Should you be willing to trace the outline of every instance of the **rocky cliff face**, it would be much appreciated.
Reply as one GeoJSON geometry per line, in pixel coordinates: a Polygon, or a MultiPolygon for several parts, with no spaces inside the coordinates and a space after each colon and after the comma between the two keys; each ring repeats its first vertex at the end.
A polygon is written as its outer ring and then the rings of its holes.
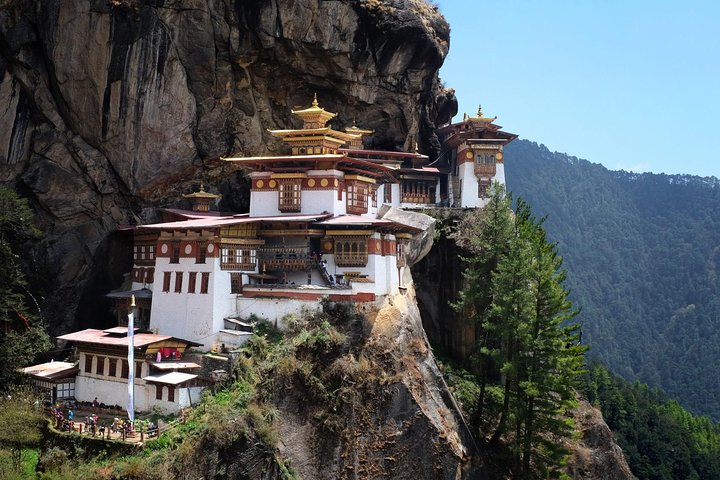
{"type": "Polygon", "coordinates": [[[567,472],[575,480],[591,480],[595,479],[616,480],[632,480],[636,478],[632,473],[621,449],[615,442],[611,431],[605,422],[600,411],[584,400],[580,400],[579,406],[572,414],[578,434],[577,438],[567,442],[566,446],[571,449],[572,455],[568,463],[567,472]]]}
{"type": "Polygon", "coordinates": [[[343,429],[333,432],[317,420],[317,406],[312,406],[305,397],[296,391],[289,394],[280,405],[281,417],[282,456],[289,460],[301,478],[325,479],[386,478],[399,479],[475,479],[486,478],[482,470],[482,462],[469,431],[428,346],[411,286],[405,293],[391,298],[379,310],[367,312],[364,328],[367,334],[360,349],[354,352],[362,359],[363,377],[353,389],[355,393],[352,398],[347,398],[342,413],[343,429]]]}
{"type": "Polygon", "coordinates": [[[118,284],[130,261],[110,235],[117,225],[143,216],[143,207],[171,204],[202,177],[217,185],[225,196],[225,208],[243,209],[242,181],[217,160],[222,154],[265,154],[281,147],[266,133],[266,128],[291,127],[290,108],[308,105],[316,91],[323,107],[340,113],[332,125],[340,129],[356,120],[360,126],[375,129],[374,145],[383,148],[413,148],[419,141],[421,150],[431,153],[439,147],[432,128],[447,121],[457,108],[453,94],[439,87],[437,72],[448,50],[449,28],[439,12],[421,0],[269,0],[112,0],[0,0],[0,181],[16,188],[32,200],[46,237],[33,247],[35,278],[51,281],[46,293],[46,315],[55,333],[96,321],[98,295],[118,284]]]}

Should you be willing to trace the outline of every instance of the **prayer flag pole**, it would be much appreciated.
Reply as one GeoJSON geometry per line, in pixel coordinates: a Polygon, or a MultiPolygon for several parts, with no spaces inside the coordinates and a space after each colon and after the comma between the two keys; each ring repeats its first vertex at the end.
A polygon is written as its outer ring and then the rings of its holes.
{"type": "Polygon", "coordinates": [[[136,303],[135,302],[135,297],[133,294],[131,298],[130,312],[128,315],[128,330],[127,334],[128,342],[128,353],[127,357],[128,365],[128,399],[127,410],[129,422],[134,422],[134,382],[135,378],[134,345],[134,319],[136,303]]]}

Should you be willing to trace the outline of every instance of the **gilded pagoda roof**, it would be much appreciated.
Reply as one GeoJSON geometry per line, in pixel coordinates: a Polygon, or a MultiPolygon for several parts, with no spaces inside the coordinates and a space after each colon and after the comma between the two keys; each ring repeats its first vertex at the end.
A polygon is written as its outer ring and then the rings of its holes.
{"type": "Polygon", "coordinates": [[[200,188],[199,192],[195,192],[188,194],[184,194],[183,197],[186,198],[201,198],[214,199],[221,198],[223,195],[214,194],[204,191],[204,185],[202,182],[200,188]]]}
{"type": "Polygon", "coordinates": [[[267,132],[284,139],[291,139],[295,137],[299,138],[313,136],[321,136],[333,138],[341,141],[344,143],[350,140],[361,138],[360,135],[338,131],[328,127],[322,127],[320,128],[286,129],[271,130],[269,128],[267,132]]]}
{"type": "Polygon", "coordinates": [[[307,155],[262,156],[258,157],[237,157],[221,158],[221,160],[232,162],[239,166],[245,167],[257,171],[294,172],[304,172],[310,169],[325,169],[332,168],[344,171],[348,173],[365,175],[371,178],[393,182],[397,180],[393,176],[393,169],[383,164],[368,160],[350,157],[344,154],[312,154],[307,155]]]}
{"type": "Polygon", "coordinates": [[[299,110],[291,110],[292,113],[298,116],[307,122],[317,121],[323,125],[328,121],[338,115],[335,113],[325,111],[325,109],[319,106],[317,99],[317,95],[315,94],[311,107],[299,110]]]}
{"type": "Polygon", "coordinates": [[[350,127],[345,128],[345,132],[351,134],[353,134],[361,136],[366,135],[370,135],[374,133],[374,130],[361,129],[354,124],[350,127]]]}

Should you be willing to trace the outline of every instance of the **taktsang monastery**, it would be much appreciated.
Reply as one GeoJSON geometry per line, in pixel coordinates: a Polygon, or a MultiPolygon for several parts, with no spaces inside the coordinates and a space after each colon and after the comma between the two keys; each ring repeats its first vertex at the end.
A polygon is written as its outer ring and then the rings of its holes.
{"type": "MultiPolygon", "coordinates": [[[[399,292],[403,286],[406,247],[412,236],[422,232],[417,226],[384,218],[389,208],[418,210],[431,207],[475,208],[484,206],[492,181],[504,182],[503,146],[517,136],[504,132],[479,110],[477,116],[438,129],[442,152],[433,163],[423,154],[363,149],[363,138],[374,132],[352,126],[341,132],[325,125],[336,115],[320,108],[316,98],[309,108],[291,112],[303,122],[302,128],[269,131],[286,142],[285,156],[235,157],[223,159],[248,172],[251,183],[250,211],[246,214],[221,213],[212,208],[220,196],[200,190],[187,195],[193,210],[163,209],[164,222],[134,227],[132,286],[128,291],[111,293],[119,312],[119,327],[103,330],[88,329],[58,337],[76,346],[79,364],[71,364],[75,387],[52,391],[58,401],[64,396],[90,402],[96,397],[109,404],[123,404],[127,395],[127,312],[131,295],[136,298],[135,369],[136,409],[143,412],[157,406],[173,412],[198,400],[204,380],[198,363],[183,358],[191,347],[201,351],[222,351],[238,347],[251,335],[253,322],[260,318],[282,325],[282,317],[305,308],[316,309],[321,299],[371,305],[399,292]]],[[[66,385],[68,377],[56,373],[66,385]]]]}

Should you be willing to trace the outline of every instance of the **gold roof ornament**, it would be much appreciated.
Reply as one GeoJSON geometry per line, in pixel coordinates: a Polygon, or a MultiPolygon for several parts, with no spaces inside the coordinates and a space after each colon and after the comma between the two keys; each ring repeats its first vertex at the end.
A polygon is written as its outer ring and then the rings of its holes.
{"type": "Polygon", "coordinates": [[[304,128],[320,128],[324,127],[326,123],[337,115],[336,113],[328,112],[324,108],[320,107],[317,98],[317,94],[315,93],[311,107],[299,110],[291,110],[291,113],[301,118],[304,122],[304,128]]]}
{"type": "Polygon", "coordinates": [[[183,197],[189,199],[192,205],[192,210],[195,211],[205,212],[210,211],[210,206],[218,199],[222,197],[222,195],[214,194],[204,191],[204,182],[201,182],[199,191],[188,194],[184,194],[183,197]]]}
{"type": "Polygon", "coordinates": [[[198,198],[217,199],[222,197],[222,195],[214,194],[204,191],[204,182],[201,182],[200,186],[200,190],[198,192],[194,192],[190,194],[183,194],[183,198],[190,198],[188,199],[198,198]]]}
{"type": "Polygon", "coordinates": [[[351,134],[360,135],[361,137],[366,135],[370,135],[374,133],[374,130],[360,129],[356,124],[356,120],[354,119],[351,127],[347,127],[345,128],[345,132],[351,134]]]}
{"type": "Polygon", "coordinates": [[[478,107],[477,116],[465,120],[470,120],[479,121],[485,123],[491,123],[498,118],[496,117],[498,116],[490,117],[484,117],[483,114],[482,110],[482,106],[481,103],[478,107]]]}
{"type": "Polygon", "coordinates": [[[135,296],[133,293],[131,296],[131,303],[130,307],[136,307],[136,303],[135,296]]]}

